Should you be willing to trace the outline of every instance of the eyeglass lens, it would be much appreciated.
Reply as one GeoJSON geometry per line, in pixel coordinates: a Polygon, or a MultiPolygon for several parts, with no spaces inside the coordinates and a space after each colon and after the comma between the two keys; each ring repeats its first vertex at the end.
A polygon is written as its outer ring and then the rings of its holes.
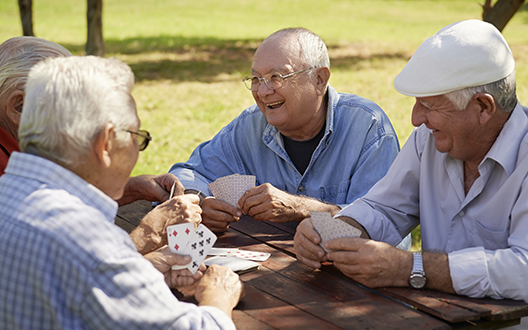
{"type": "Polygon", "coordinates": [[[138,140],[139,150],[142,151],[146,149],[151,139],[150,133],[148,131],[144,130],[139,130],[137,134],[136,135],[138,140]]]}

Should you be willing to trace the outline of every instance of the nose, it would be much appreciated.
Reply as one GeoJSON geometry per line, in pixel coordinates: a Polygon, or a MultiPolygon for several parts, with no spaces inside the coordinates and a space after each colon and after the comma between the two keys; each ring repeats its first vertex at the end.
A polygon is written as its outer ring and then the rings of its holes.
{"type": "Polygon", "coordinates": [[[418,127],[423,124],[427,122],[427,113],[428,109],[422,104],[417,99],[415,103],[416,104],[414,104],[411,117],[411,121],[413,126],[418,127]]]}
{"type": "Polygon", "coordinates": [[[266,81],[262,80],[259,86],[257,93],[260,98],[262,98],[274,92],[274,90],[269,88],[265,82],[266,81]]]}

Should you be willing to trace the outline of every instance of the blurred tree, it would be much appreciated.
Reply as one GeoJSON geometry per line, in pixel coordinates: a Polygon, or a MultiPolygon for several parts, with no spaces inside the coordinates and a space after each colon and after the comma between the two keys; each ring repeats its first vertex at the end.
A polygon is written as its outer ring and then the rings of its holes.
{"type": "Polygon", "coordinates": [[[33,30],[32,17],[32,0],[18,0],[19,7],[20,11],[20,15],[22,23],[23,33],[24,36],[34,36],[33,30]]]}
{"type": "Polygon", "coordinates": [[[499,0],[493,5],[491,0],[486,0],[483,6],[483,12],[482,16],[483,20],[492,24],[500,31],[504,29],[506,25],[509,21],[514,15],[524,2],[524,0],[499,0]]]}
{"type": "Polygon", "coordinates": [[[88,31],[86,47],[86,55],[94,55],[103,57],[105,50],[105,45],[103,37],[102,28],[102,9],[103,5],[102,0],[87,0],[87,17],[88,31]]]}
{"type": "MultiPolygon", "coordinates": [[[[86,55],[94,55],[104,57],[105,45],[102,32],[102,0],[87,0],[87,32],[86,55]]],[[[23,33],[24,36],[34,36],[32,18],[32,0],[18,0],[20,15],[22,23],[23,33]]]]}

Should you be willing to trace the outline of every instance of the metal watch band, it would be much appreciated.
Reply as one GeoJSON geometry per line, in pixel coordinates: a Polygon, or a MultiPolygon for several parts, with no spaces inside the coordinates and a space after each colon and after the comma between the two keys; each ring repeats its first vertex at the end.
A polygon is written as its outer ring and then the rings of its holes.
{"type": "Polygon", "coordinates": [[[412,273],[418,273],[424,275],[423,263],[422,254],[421,252],[413,252],[413,266],[412,273]]]}

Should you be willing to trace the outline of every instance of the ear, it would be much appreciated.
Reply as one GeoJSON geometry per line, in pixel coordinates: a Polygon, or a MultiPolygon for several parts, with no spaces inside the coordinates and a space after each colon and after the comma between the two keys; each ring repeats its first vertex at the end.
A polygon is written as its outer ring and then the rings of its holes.
{"type": "Polygon", "coordinates": [[[324,95],[326,92],[327,85],[330,77],[330,71],[328,67],[321,67],[316,69],[317,75],[317,84],[316,86],[318,95],[324,95]]]}
{"type": "Polygon", "coordinates": [[[16,90],[8,96],[7,103],[7,115],[10,120],[18,127],[20,123],[20,119],[22,111],[25,96],[24,92],[20,90],[16,90]]]}
{"type": "Polygon", "coordinates": [[[105,125],[105,126],[97,136],[95,141],[93,145],[93,150],[95,154],[98,161],[103,167],[108,168],[111,166],[111,154],[113,150],[115,140],[113,136],[114,132],[114,125],[109,123],[105,125]]]}
{"type": "Polygon", "coordinates": [[[487,124],[491,120],[495,114],[497,110],[497,106],[496,106],[494,98],[490,94],[486,93],[478,93],[473,96],[472,101],[475,102],[479,109],[478,118],[481,125],[487,124]]]}

